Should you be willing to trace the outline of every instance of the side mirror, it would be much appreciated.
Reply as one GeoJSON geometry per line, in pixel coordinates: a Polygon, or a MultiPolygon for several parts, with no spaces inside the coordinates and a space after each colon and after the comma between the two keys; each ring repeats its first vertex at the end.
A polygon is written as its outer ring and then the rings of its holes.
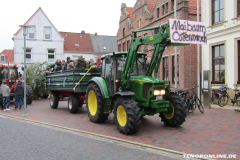
{"type": "Polygon", "coordinates": [[[111,56],[110,55],[106,55],[105,58],[105,60],[106,64],[110,64],[111,62],[111,56]]]}

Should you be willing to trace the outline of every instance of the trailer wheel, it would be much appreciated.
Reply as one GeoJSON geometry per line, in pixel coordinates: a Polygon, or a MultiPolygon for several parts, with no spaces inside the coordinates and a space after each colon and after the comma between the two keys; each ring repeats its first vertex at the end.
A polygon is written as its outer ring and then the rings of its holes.
{"type": "Polygon", "coordinates": [[[49,104],[50,102],[50,107],[53,109],[57,109],[58,108],[59,100],[59,96],[53,93],[53,94],[50,95],[49,104]]]}
{"type": "Polygon", "coordinates": [[[139,127],[139,125],[141,122],[141,114],[139,113],[139,109],[137,101],[136,103],[132,98],[128,98],[118,97],[114,103],[114,119],[118,129],[120,133],[127,134],[132,134],[137,132],[139,127]]]}
{"type": "Polygon", "coordinates": [[[185,123],[185,119],[187,115],[188,110],[187,109],[184,105],[182,101],[180,96],[174,93],[170,93],[169,98],[168,96],[169,103],[172,109],[172,112],[170,113],[166,113],[164,112],[159,115],[166,126],[175,127],[176,127],[183,124],[184,121],[185,123]]]}
{"type": "Polygon", "coordinates": [[[105,114],[104,111],[104,105],[103,98],[100,91],[99,87],[94,83],[90,83],[87,88],[86,99],[86,107],[88,112],[88,116],[92,122],[97,123],[101,123],[105,122],[108,118],[108,115],[110,114],[105,114]]]}
{"type": "Polygon", "coordinates": [[[70,113],[77,113],[78,111],[79,105],[79,101],[78,97],[74,95],[70,95],[70,96],[68,100],[68,108],[70,113]]]}
{"type": "Polygon", "coordinates": [[[27,85],[26,88],[26,102],[27,104],[31,104],[32,103],[33,95],[32,89],[31,86],[27,85]]]}

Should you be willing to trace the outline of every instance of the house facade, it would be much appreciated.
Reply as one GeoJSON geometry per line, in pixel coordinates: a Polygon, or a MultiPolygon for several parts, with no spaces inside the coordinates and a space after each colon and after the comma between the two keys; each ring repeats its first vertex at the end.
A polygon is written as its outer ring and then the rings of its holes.
{"type": "MultiPolygon", "coordinates": [[[[64,39],[48,18],[41,8],[39,8],[28,20],[24,25],[30,25],[34,27],[32,27],[27,29],[26,44],[26,62],[27,64],[31,64],[39,62],[44,62],[46,61],[50,63],[54,63],[57,59],[63,59],[64,57],[64,39]]],[[[14,35],[14,61],[19,67],[23,66],[24,58],[24,41],[23,30],[21,27],[14,35]]]]}
{"type": "MultiPolygon", "coordinates": [[[[131,32],[136,30],[162,25],[168,23],[169,18],[174,18],[174,0],[137,0],[133,8],[129,7],[124,3],[121,6],[121,14],[119,23],[119,27],[117,37],[117,45],[118,51],[127,51],[129,47],[131,39],[131,32]]],[[[177,87],[183,89],[192,87],[197,85],[197,44],[191,44],[185,46],[177,47],[177,87]]],[[[174,71],[174,65],[175,47],[171,46],[165,47],[165,49],[158,73],[154,74],[158,77],[167,81],[170,81],[170,85],[174,87],[175,82],[174,71]]],[[[177,0],[177,19],[181,19],[193,21],[197,21],[197,0],[189,0],[185,1],[181,0],[177,0]]],[[[154,46],[147,45],[139,47],[138,51],[142,51],[146,53],[148,57],[148,61],[150,61],[154,46]]],[[[149,31],[139,32],[137,36],[138,37],[148,36],[153,34],[157,34],[160,30],[154,30],[153,32],[149,31]]]]}
{"type": "Polygon", "coordinates": [[[207,29],[207,45],[202,45],[202,60],[203,58],[202,66],[202,70],[211,70],[211,75],[210,79],[211,81],[211,88],[218,88],[224,86],[231,88],[230,95],[234,93],[233,89],[236,88],[240,89],[240,0],[210,0],[208,1],[202,1],[202,21],[206,23],[207,29]]]}

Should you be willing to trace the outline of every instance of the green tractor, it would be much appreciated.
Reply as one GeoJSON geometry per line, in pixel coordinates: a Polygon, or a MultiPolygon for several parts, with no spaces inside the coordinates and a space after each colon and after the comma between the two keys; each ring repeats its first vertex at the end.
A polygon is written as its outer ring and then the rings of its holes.
{"type": "Polygon", "coordinates": [[[86,106],[88,111],[88,115],[91,121],[95,123],[102,123],[106,121],[110,113],[113,112],[115,122],[119,131],[124,134],[132,134],[137,132],[141,121],[141,117],[147,115],[153,115],[159,113],[159,115],[166,126],[175,127],[183,124],[187,115],[187,109],[183,104],[181,97],[174,93],[170,92],[170,83],[155,77],[152,77],[153,71],[158,72],[159,66],[162,58],[163,52],[166,46],[181,46],[187,44],[171,43],[170,36],[169,24],[131,32],[131,41],[128,52],[122,52],[114,53],[102,56],[102,66],[101,77],[93,77],[88,83],[86,94],[86,106]],[[146,59],[146,54],[141,52],[137,52],[140,45],[155,45],[150,63],[147,66],[146,59]],[[137,37],[138,32],[153,30],[159,29],[159,33],[154,35],[142,37],[137,37]]]}

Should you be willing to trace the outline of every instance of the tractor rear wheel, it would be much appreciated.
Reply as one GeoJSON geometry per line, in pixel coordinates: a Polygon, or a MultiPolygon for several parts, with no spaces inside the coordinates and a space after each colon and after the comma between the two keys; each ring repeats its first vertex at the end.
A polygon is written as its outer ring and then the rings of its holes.
{"type": "Polygon", "coordinates": [[[79,101],[78,97],[74,95],[70,95],[70,96],[68,100],[68,108],[70,113],[77,113],[78,111],[79,105],[79,101]]]}
{"type": "Polygon", "coordinates": [[[105,114],[104,111],[104,104],[102,95],[98,86],[94,83],[90,83],[87,88],[86,99],[86,107],[88,112],[88,116],[92,122],[97,123],[103,123],[108,119],[108,115],[110,114],[105,114]]]}
{"type": "Polygon", "coordinates": [[[170,94],[168,98],[170,106],[172,110],[171,113],[164,113],[166,112],[160,113],[160,116],[162,120],[166,126],[175,127],[183,124],[184,121],[185,123],[185,119],[187,115],[188,110],[187,109],[184,105],[182,101],[180,96],[174,93],[170,93],[170,94]]]}
{"type": "Polygon", "coordinates": [[[118,97],[114,103],[114,119],[118,129],[120,133],[127,134],[133,134],[137,132],[140,124],[141,122],[141,115],[139,112],[140,108],[139,110],[138,103],[136,102],[132,98],[128,98],[118,97]]]}
{"type": "Polygon", "coordinates": [[[26,102],[27,104],[31,104],[32,103],[33,95],[32,89],[31,86],[27,85],[26,88],[26,102]]]}
{"type": "Polygon", "coordinates": [[[59,100],[59,96],[58,95],[53,93],[53,94],[50,95],[49,104],[50,102],[50,107],[53,109],[57,109],[58,108],[59,100]]]}

